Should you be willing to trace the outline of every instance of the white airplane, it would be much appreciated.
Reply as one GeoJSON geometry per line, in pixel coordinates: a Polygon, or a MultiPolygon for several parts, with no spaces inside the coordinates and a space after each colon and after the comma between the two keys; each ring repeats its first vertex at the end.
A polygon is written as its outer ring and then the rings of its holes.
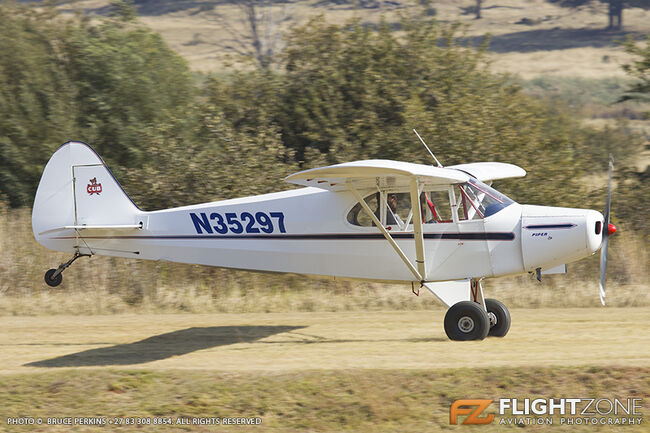
{"type": "Polygon", "coordinates": [[[510,313],[500,301],[484,298],[481,279],[523,273],[565,273],[567,263],[592,255],[601,247],[601,300],[604,306],[604,274],[608,236],[616,230],[609,222],[609,192],[606,215],[590,210],[520,205],[489,186],[492,180],[525,176],[526,172],[518,166],[491,161],[440,167],[386,160],[357,161],[303,171],[290,175],[284,180],[305,188],[149,212],[139,209],[129,198],[99,155],[83,142],[67,142],[56,151],[46,165],[35,198],[32,217],[33,232],[38,242],[49,249],[73,253],[71,260],[45,273],[45,282],[54,288],[62,282],[62,272],[80,257],[98,255],[179,262],[249,270],[292,273],[406,284],[417,294],[423,286],[449,307],[444,320],[444,329],[451,340],[480,340],[488,336],[505,336],[510,327],[510,313]]]}

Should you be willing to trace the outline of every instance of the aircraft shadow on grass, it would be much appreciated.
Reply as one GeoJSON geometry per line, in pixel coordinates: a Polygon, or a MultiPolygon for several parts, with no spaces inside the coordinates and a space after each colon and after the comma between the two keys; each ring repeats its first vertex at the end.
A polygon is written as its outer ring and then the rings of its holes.
{"type": "Polygon", "coordinates": [[[195,351],[240,343],[251,343],[273,335],[284,333],[303,328],[305,326],[217,326],[215,327],[195,327],[154,336],[137,342],[87,350],[50,359],[25,364],[25,366],[40,367],[69,367],[92,366],[125,365],[141,364],[187,354],[195,351]]]}
{"type": "Polygon", "coordinates": [[[93,349],[49,359],[24,364],[31,367],[70,367],[124,365],[141,364],[166,359],[171,357],[184,355],[195,351],[240,343],[282,344],[289,345],[352,343],[369,342],[401,342],[416,343],[447,342],[446,338],[430,337],[426,338],[382,339],[332,339],[316,335],[294,332],[307,326],[219,326],[217,327],[195,327],[154,336],[137,342],[93,349]],[[277,341],[260,341],[264,338],[283,333],[289,333],[288,338],[277,341]]]}
{"type": "Polygon", "coordinates": [[[364,343],[368,342],[383,343],[422,343],[445,342],[450,341],[446,338],[440,337],[426,337],[404,338],[369,339],[340,339],[323,337],[318,335],[296,332],[292,332],[289,337],[298,338],[294,340],[270,341],[259,342],[265,344],[296,344],[294,345],[323,344],[352,343],[364,343]]]}

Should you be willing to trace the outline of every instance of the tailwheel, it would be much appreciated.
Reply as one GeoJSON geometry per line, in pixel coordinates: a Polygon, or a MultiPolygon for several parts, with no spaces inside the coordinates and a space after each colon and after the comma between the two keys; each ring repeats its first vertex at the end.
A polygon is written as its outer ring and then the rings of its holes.
{"type": "Polygon", "coordinates": [[[45,274],[44,279],[47,285],[51,287],[55,287],[61,284],[63,276],[61,272],[57,273],[56,275],[57,269],[49,269],[45,274]]]}
{"type": "Polygon", "coordinates": [[[55,287],[61,284],[63,276],[62,274],[64,270],[68,268],[76,260],[81,257],[91,257],[91,254],[83,254],[78,251],[76,251],[72,258],[66,262],[62,264],[56,269],[52,269],[48,270],[45,274],[44,279],[47,285],[51,287],[55,287]]]}
{"type": "Polygon", "coordinates": [[[497,300],[487,298],[485,301],[487,312],[490,322],[490,327],[488,336],[495,337],[503,337],[508,333],[511,322],[510,313],[504,304],[497,300]]]}
{"type": "Polygon", "coordinates": [[[445,331],[448,337],[452,340],[458,341],[479,340],[486,338],[490,329],[490,322],[487,313],[480,304],[470,301],[461,301],[451,306],[445,315],[444,324],[445,331]]]}

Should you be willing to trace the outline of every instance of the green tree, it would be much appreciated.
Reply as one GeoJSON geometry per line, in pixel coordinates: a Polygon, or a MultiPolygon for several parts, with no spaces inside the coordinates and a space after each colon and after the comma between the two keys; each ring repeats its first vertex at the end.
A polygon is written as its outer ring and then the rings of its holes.
{"type": "MultiPolygon", "coordinates": [[[[650,207],[650,190],[647,185],[650,178],[650,167],[646,166],[644,170],[640,170],[632,163],[622,165],[618,164],[616,175],[617,179],[617,198],[614,204],[614,209],[617,215],[625,222],[626,226],[642,234],[646,243],[650,237],[650,230],[647,223],[645,214],[650,207]]],[[[629,38],[624,44],[626,52],[636,56],[635,61],[622,67],[632,77],[637,80],[621,99],[638,101],[644,103],[650,102],[650,35],[646,37],[645,45],[641,43],[637,45],[633,39],[629,38]]],[[[630,152],[625,153],[628,157],[637,158],[640,152],[630,152]]],[[[646,152],[650,147],[646,139],[646,152]]],[[[646,118],[650,118],[650,112],[646,112],[646,118]]],[[[621,154],[617,160],[623,156],[621,154]]]]}
{"type": "Polygon", "coordinates": [[[0,96],[0,193],[14,206],[30,204],[44,163],[56,147],[53,143],[62,144],[75,129],[74,117],[70,114],[74,107],[75,84],[67,74],[65,68],[66,55],[57,37],[59,30],[52,19],[53,15],[50,10],[38,11],[12,5],[1,5],[0,10],[0,96]]]}
{"type": "MultiPolygon", "coordinates": [[[[190,140],[183,139],[172,129],[166,134],[157,134],[148,140],[145,150],[147,163],[140,167],[127,170],[125,178],[130,195],[137,204],[147,209],[159,209],[213,200],[218,200],[276,191],[282,187],[281,178],[297,170],[297,165],[293,161],[293,153],[285,148],[277,131],[272,127],[265,127],[253,132],[238,131],[225,119],[219,107],[209,104],[205,104],[196,110],[202,113],[196,124],[200,134],[190,140]]],[[[287,183],[285,189],[291,188],[287,183]]]]}
{"type": "Polygon", "coordinates": [[[0,10],[0,108],[0,192],[13,206],[30,205],[44,164],[54,150],[64,142],[73,139],[89,142],[119,173],[123,167],[141,167],[145,160],[143,149],[146,141],[171,128],[183,135],[193,126],[185,123],[195,98],[195,85],[185,61],[166,46],[159,35],[123,16],[91,21],[84,15],[67,18],[60,15],[56,9],[46,7],[42,10],[14,4],[1,4],[0,10]],[[168,125],[172,121],[180,124],[168,125]]]}
{"type": "Polygon", "coordinates": [[[638,46],[631,37],[624,42],[625,52],[640,57],[631,64],[623,65],[624,70],[631,76],[638,80],[623,97],[622,100],[637,100],[643,102],[650,102],[650,35],[646,36],[645,47],[641,42],[638,46]]]}
{"type": "MultiPolygon", "coordinates": [[[[582,154],[586,143],[577,122],[556,108],[525,95],[506,78],[489,73],[483,48],[477,50],[463,45],[461,29],[457,26],[448,26],[409,17],[402,22],[402,33],[399,37],[383,22],[376,32],[354,21],[341,26],[328,24],[320,17],[291,33],[288,42],[281,84],[276,84],[274,101],[280,100],[271,118],[280,128],[285,145],[295,151],[300,161],[320,156],[330,163],[367,158],[384,158],[417,162],[430,162],[429,157],[411,131],[415,127],[429,143],[444,164],[489,160],[502,160],[520,164],[530,170],[530,178],[517,181],[514,198],[539,203],[569,204],[578,201],[582,186],[577,179],[586,166],[582,154]],[[571,186],[576,196],[557,195],[558,185],[571,186]],[[540,178],[554,181],[540,185],[540,178]]],[[[248,94],[250,105],[259,106],[264,101],[248,94]]],[[[248,105],[241,99],[238,104],[248,105]]]]}
{"type": "Polygon", "coordinates": [[[117,162],[120,166],[133,167],[143,164],[143,142],[171,119],[180,120],[194,101],[194,83],[186,62],[169,48],[158,34],[140,25],[119,19],[108,19],[96,25],[83,21],[79,23],[74,22],[66,27],[62,43],[67,55],[66,72],[76,84],[75,105],[78,109],[75,121],[83,138],[94,146],[98,152],[112,162],[117,162]]]}

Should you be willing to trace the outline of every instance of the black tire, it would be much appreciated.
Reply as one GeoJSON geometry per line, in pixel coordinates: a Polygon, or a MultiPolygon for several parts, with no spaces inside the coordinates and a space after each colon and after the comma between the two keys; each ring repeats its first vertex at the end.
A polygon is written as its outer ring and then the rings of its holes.
{"type": "Polygon", "coordinates": [[[482,340],[487,337],[490,328],[488,316],[486,312],[480,304],[470,301],[462,301],[453,305],[447,312],[445,316],[444,323],[445,332],[450,339],[456,341],[482,340]]]}
{"type": "Polygon", "coordinates": [[[488,336],[495,337],[504,337],[508,333],[511,322],[511,318],[507,307],[499,301],[495,299],[485,299],[486,306],[488,314],[493,313],[496,318],[496,324],[490,327],[488,336]]]}
{"type": "Polygon", "coordinates": [[[56,271],[56,269],[49,269],[45,274],[44,279],[47,285],[51,287],[55,287],[61,284],[63,275],[60,272],[56,277],[52,278],[53,275],[56,271]]]}

